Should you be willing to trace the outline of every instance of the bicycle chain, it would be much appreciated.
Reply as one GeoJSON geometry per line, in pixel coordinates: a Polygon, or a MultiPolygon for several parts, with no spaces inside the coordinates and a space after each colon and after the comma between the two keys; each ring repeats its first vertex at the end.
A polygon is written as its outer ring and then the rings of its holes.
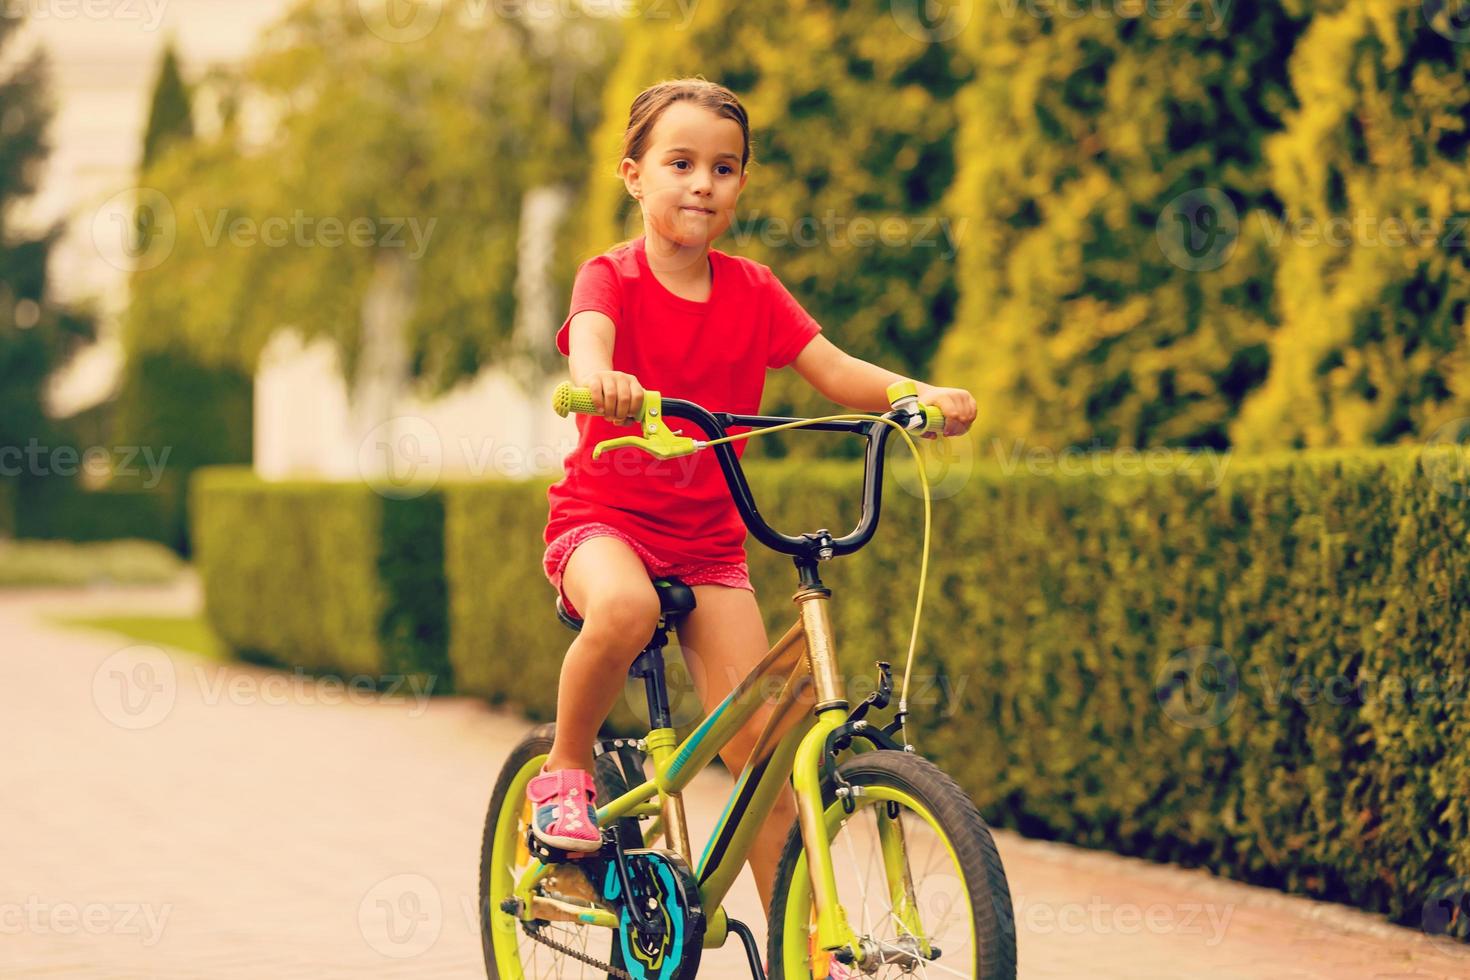
{"type": "Polygon", "coordinates": [[[523,923],[526,933],[535,941],[552,948],[586,964],[604,971],[620,980],[632,980],[631,975],[627,972],[609,963],[604,963],[574,948],[541,934],[539,925],[534,925],[530,923],[523,923]]]}

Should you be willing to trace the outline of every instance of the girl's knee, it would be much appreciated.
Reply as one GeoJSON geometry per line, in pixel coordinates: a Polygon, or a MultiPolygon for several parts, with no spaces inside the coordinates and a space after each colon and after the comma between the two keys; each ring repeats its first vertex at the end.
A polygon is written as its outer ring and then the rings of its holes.
{"type": "Polygon", "coordinates": [[[658,597],[651,583],[645,580],[641,584],[636,582],[622,583],[615,586],[596,590],[588,600],[584,613],[583,632],[612,639],[621,639],[641,647],[652,635],[661,613],[658,597]]]}

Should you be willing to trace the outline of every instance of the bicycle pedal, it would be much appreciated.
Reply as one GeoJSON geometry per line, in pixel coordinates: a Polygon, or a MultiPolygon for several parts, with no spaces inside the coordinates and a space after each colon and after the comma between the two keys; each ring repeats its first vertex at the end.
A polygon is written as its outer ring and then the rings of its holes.
{"type": "Polygon", "coordinates": [[[610,842],[607,831],[602,832],[602,846],[597,851],[575,851],[549,845],[536,838],[531,829],[526,830],[526,845],[530,854],[546,865],[573,862],[600,856],[610,842]]]}

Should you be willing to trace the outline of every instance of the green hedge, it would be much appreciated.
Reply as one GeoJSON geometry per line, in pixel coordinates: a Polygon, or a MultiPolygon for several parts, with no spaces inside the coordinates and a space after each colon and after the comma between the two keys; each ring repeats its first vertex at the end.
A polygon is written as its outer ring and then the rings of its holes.
{"type": "Polygon", "coordinates": [[[181,549],[180,529],[181,485],[173,474],[165,473],[156,488],[107,488],[90,491],[71,479],[57,477],[24,481],[17,485],[14,506],[14,529],[16,537],[84,541],[135,539],[159,542],[177,550],[181,549]]]}
{"type": "Polygon", "coordinates": [[[0,479],[0,538],[11,537],[15,532],[15,500],[16,492],[14,480],[0,479]]]}
{"type": "MultiPolygon", "coordinates": [[[[1470,637],[1462,596],[1470,586],[1470,541],[1464,473],[1410,449],[1230,460],[1218,487],[1207,469],[1161,459],[1154,475],[1119,476],[1101,460],[1088,475],[1005,475],[995,464],[977,465],[959,496],[937,501],[928,596],[913,686],[915,743],[955,775],[995,823],[1035,835],[1209,869],[1225,875],[1386,912],[1415,923],[1428,886],[1470,872],[1470,751],[1463,654],[1470,637]],[[1438,686],[1436,696],[1402,698],[1395,677],[1438,686]],[[967,720],[963,740],[953,738],[958,718],[967,720]]],[[[447,574],[451,593],[451,655],[460,689],[521,705],[536,717],[551,717],[561,654],[572,636],[554,621],[552,592],[540,569],[545,484],[459,486],[446,491],[447,574]]],[[[874,659],[903,663],[912,609],[922,507],[891,479],[880,534],[861,554],[826,566],[840,660],[854,694],[870,690],[874,659]]],[[[752,484],[765,515],[782,529],[850,528],[856,516],[859,464],[751,466],[752,484]]],[[[788,561],[751,546],[752,569],[772,634],[792,621],[794,574],[788,561]]]]}
{"type": "Polygon", "coordinates": [[[435,492],[404,500],[383,498],[363,483],[264,482],[242,468],[207,468],[197,472],[190,487],[196,560],[204,587],[207,618],[222,640],[239,654],[324,672],[385,677],[412,675],[432,680],[438,694],[452,688],[447,657],[447,602],[443,571],[444,513],[442,496],[435,492]]]}

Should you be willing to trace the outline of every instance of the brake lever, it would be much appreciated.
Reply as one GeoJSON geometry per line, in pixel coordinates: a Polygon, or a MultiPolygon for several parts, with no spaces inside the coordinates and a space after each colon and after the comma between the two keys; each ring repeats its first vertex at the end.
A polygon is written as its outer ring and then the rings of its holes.
{"type": "Polygon", "coordinates": [[[597,460],[604,451],[620,448],[639,448],[659,459],[667,459],[692,454],[707,445],[690,437],[676,435],[663,420],[661,393],[645,390],[641,414],[641,424],[642,436],[626,436],[600,442],[593,448],[592,459],[597,460]]]}

